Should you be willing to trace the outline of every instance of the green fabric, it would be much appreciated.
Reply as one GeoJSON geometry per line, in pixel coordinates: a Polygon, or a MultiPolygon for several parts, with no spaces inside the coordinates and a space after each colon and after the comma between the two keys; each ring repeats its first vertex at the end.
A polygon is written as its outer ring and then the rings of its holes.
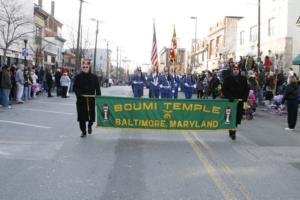
{"type": "Polygon", "coordinates": [[[188,130],[205,130],[228,129],[232,129],[236,128],[236,118],[237,100],[230,102],[226,99],[218,100],[206,100],[164,99],[125,98],[121,97],[97,96],[96,98],[97,114],[97,126],[100,127],[135,128],[154,129],[165,129],[188,130]]]}
{"type": "Polygon", "coordinates": [[[293,61],[293,65],[300,65],[300,54],[298,55],[297,55],[295,59],[293,61]]]}

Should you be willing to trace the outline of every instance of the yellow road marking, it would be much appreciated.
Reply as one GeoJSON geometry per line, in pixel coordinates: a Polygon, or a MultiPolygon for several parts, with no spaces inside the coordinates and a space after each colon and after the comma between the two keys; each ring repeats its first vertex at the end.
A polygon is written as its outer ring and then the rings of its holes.
{"type": "Polygon", "coordinates": [[[222,170],[227,176],[231,178],[234,184],[244,196],[246,200],[251,200],[251,197],[249,192],[235,176],[231,169],[220,159],[218,157],[211,147],[204,141],[198,137],[194,132],[193,135],[198,142],[208,151],[208,153],[212,159],[212,160],[216,162],[216,163],[222,170]]]}
{"type": "Polygon", "coordinates": [[[194,141],[192,137],[190,135],[189,137],[185,134],[184,133],[185,138],[190,144],[193,150],[196,154],[198,158],[202,163],[207,171],[209,175],[215,184],[221,192],[225,200],[235,200],[236,198],[233,193],[227,186],[220,176],[219,175],[214,167],[210,164],[208,160],[194,141]]]}

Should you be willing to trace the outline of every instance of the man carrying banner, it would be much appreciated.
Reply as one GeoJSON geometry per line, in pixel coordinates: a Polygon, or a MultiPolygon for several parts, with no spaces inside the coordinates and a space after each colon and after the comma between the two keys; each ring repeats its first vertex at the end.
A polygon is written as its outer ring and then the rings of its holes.
{"type": "Polygon", "coordinates": [[[133,77],[132,82],[132,86],[134,97],[135,98],[139,98],[143,96],[143,91],[146,80],[144,75],[141,70],[141,67],[137,67],[137,69],[133,77]]]}
{"type": "MultiPolygon", "coordinates": [[[[239,101],[237,107],[236,126],[241,123],[243,112],[243,103],[247,101],[249,90],[249,88],[246,77],[241,75],[240,72],[240,68],[238,64],[235,64],[232,69],[232,74],[225,78],[222,89],[222,92],[225,98],[229,99],[230,103],[234,101],[234,99],[238,99],[239,101]]],[[[236,139],[236,130],[229,130],[229,135],[233,141],[236,139]]]]}
{"type": "Polygon", "coordinates": [[[90,70],[90,61],[85,60],[84,62],[83,60],[82,72],[75,76],[74,85],[73,84],[73,89],[76,95],[77,100],[76,104],[77,110],[77,119],[79,123],[80,129],[82,132],[81,137],[85,137],[86,135],[86,122],[88,122],[88,133],[91,134],[92,132],[92,126],[94,121],[95,123],[95,95],[101,95],[100,85],[99,84],[97,76],[91,73],[90,70]]]}
{"type": "Polygon", "coordinates": [[[159,80],[160,94],[162,99],[165,98],[172,98],[172,94],[173,84],[172,76],[169,74],[169,70],[168,67],[164,67],[164,73],[159,76],[159,80]]]}

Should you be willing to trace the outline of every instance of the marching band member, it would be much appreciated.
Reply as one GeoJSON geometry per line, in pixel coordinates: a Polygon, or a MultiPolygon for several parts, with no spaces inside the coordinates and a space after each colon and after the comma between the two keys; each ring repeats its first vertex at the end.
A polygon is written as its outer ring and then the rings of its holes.
{"type": "Polygon", "coordinates": [[[196,87],[196,81],[194,77],[193,77],[190,69],[188,69],[187,74],[187,75],[184,79],[183,81],[184,87],[185,98],[187,99],[191,99],[192,97],[193,91],[196,87]]]}
{"type": "Polygon", "coordinates": [[[132,86],[134,97],[135,98],[139,98],[143,96],[143,91],[145,83],[146,82],[145,77],[141,70],[141,67],[137,67],[137,69],[133,77],[132,82],[132,86]]]}
{"type": "Polygon", "coordinates": [[[155,65],[154,71],[150,74],[149,79],[150,84],[149,89],[149,93],[150,91],[149,96],[151,98],[159,98],[159,88],[160,90],[158,83],[159,75],[158,71],[158,67],[156,66],[155,65]]]}
{"type": "Polygon", "coordinates": [[[172,98],[172,93],[173,85],[172,76],[169,74],[168,67],[164,67],[164,73],[159,76],[159,81],[158,79],[160,90],[161,99],[162,98],[172,98]]]}

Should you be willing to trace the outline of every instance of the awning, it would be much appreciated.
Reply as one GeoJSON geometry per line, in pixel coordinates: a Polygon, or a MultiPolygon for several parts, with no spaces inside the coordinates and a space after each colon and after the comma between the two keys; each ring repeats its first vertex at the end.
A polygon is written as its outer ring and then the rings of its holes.
{"type": "Polygon", "coordinates": [[[300,65],[300,54],[296,56],[293,60],[293,65],[300,65]]]}

